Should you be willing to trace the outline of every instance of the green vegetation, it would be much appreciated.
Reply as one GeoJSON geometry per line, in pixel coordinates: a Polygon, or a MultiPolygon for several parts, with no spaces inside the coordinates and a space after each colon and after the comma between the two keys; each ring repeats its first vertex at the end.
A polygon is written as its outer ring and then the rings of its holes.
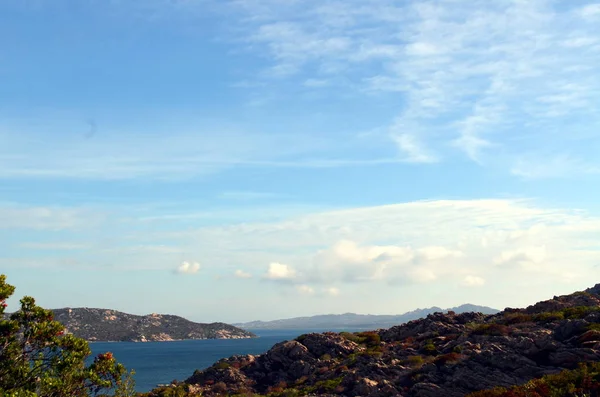
{"type": "Polygon", "coordinates": [[[579,368],[575,370],[569,370],[553,375],[548,375],[538,379],[533,380],[524,385],[513,387],[509,389],[503,388],[497,388],[490,390],[482,391],[470,394],[469,397],[569,397],[598,396],[600,393],[600,363],[590,363],[586,364],[580,364],[579,368]]]}
{"type": "Polygon", "coordinates": [[[419,367],[423,365],[426,362],[423,356],[417,355],[413,355],[408,357],[403,361],[403,364],[406,364],[412,367],[419,367]]]}
{"type": "Polygon", "coordinates": [[[0,396],[13,397],[81,397],[112,394],[121,397],[135,395],[132,373],[127,373],[123,365],[117,363],[112,353],[99,354],[89,366],[84,360],[92,354],[87,342],[72,335],[65,335],[65,327],[53,319],[53,313],[36,305],[33,297],[23,297],[20,302],[20,310],[5,318],[6,300],[13,295],[15,288],[6,283],[6,275],[0,275],[0,396]]]}
{"type": "Polygon", "coordinates": [[[439,353],[436,347],[433,342],[434,341],[429,340],[421,347],[421,351],[425,354],[432,356],[434,356],[438,354],[439,353]]]}
{"type": "Polygon", "coordinates": [[[554,321],[559,321],[565,319],[583,319],[588,315],[595,312],[600,312],[600,307],[596,306],[578,306],[576,307],[571,307],[560,310],[549,312],[544,312],[537,314],[533,315],[533,320],[539,322],[546,323],[554,321]]]}
{"type": "Polygon", "coordinates": [[[228,363],[223,361],[220,361],[214,365],[214,368],[221,370],[224,370],[229,368],[232,366],[228,363]]]}
{"type": "Polygon", "coordinates": [[[473,324],[469,327],[471,327],[471,333],[475,335],[500,336],[505,336],[511,334],[511,328],[507,326],[502,324],[492,323],[486,324],[473,324]]]}
{"type": "Polygon", "coordinates": [[[365,331],[363,332],[353,333],[345,332],[341,332],[340,335],[345,338],[360,345],[364,345],[368,348],[376,348],[380,347],[381,343],[381,339],[379,334],[375,331],[365,331]]]}
{"type": "Polygon", "coordinates": [[[312,386],[306,387],[302,392],[311,393],[329,393],[339,391],[340,386],[343,380],[343,377],[339,377],[332,379],[319,381],[312,386]]]}
{"type": "Polygon", "coordinates": [[[498,322],[507,325],[512,325],[524,323],[533,321],[533,317],[530,315],[523,313],[516,312],[514,313],[504,313],[503,318],[498,322]]]}

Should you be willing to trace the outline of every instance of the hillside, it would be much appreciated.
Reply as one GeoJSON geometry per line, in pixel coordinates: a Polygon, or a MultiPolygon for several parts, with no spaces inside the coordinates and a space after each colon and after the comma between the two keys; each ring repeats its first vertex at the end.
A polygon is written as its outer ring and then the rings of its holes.
{"type": "Polygon", "coordinates": [[[476,313],[433,313],[425,318],[387,329],[356,333],[313,333],[300,336],[295,340],[278,343],[265,354],[256,356],[237,356],[221,360],[208,369],[196,372],[183,383],[152,391],[146,396],[167,396],[179,389],[185,395],[217,396],[224,395],[317,396],[395,396],[428,397],[440,396],[457,397],[497,387],[507,388],[547,376],[536,385],[551,385],[558,390],[572,390],[571,394],[545,394],[502,394],[502,388],[488,395],[576,396],[577,389],[592,390],[600,385],[599,373],[583,369],[568,374],[561,371],[577,369],[582,363],[600,363],[600,284],[588,290],[550,299],[522,309],[507,309],[493,316],[476,313]],[[546,375],[562,374],[551,378],[546,375]]]}
{"type": "Polygon", "coordinates": [[[178,316],[154,314],[142,316],[129,314],[113,310],[89,308],[66,308],[53,310],[55,319],[63,324],[70,333],[89,341],[133,341],[137,342],[154,341],[166,341],[190,339],[235,339],[256,337],[253,333],[246,331],[225,323],[213,323],[209,324],[195,323],[178,316]]]}
{"type": "MultiPolygon", "coordinates": [[[[389,327],[424,317],[432,313],[444,311],[444,310],[438,307],[430,307],[432,308],[419,309],[398,315],[366,315],[353,313],[320,315],[305,317],[300,317],[270,321],[255,321],[244,323],[235,323],[234,325],[244,329],[322,329],[326,328],[335,329],[351,328],[356,329],[368,329],[389,327]]],[[[446,311],[453,311],[457,313],[470,312],[472,311],[487,314],[494,314],[500,311],[489,307],[466,304],[457,307],[446,309],[446,311]]]]}

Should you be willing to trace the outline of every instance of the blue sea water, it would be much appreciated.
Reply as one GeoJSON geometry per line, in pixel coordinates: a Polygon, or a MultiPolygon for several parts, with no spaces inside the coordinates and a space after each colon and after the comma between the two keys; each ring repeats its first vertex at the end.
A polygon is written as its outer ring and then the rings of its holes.
{"type": "Polygon", "coordinates": [[[243,354],[260,354],[265,352],[278,342],[293,339],[302,334],[310,332],[319,332],[323,330],[257,330],[252,331],[260,337],[248,339],[192,340],[181,341],[135,343],[131,342],[96,342],[90,344],[94,356],[99,353],[112,352],[116,359],[130,369],[135,370],[136,390],[140,392],[149,391],[157,385],[169,383],[173,380],[184,380],[193,374],[194,370],[207,368],[220,359],[234,355],[243,354]]]}

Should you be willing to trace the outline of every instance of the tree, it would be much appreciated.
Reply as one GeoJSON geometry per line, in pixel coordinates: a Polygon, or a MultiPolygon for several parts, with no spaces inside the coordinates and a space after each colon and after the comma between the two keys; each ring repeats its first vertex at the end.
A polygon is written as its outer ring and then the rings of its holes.
{"type": "Polygon", "coordinates": [[[5,315],[6,301],[15,291],[14,287],[6,283],[6,275],[0,275],[0,397],[83,397],[113,394],[115,396],[122,397],[134,395],[132,373],[127,373],[124,366],[118,363],[110,352],[97,355],[91,364],[86,364],[86,360],[92,353],[87,341],[65,333],[64,325],[53,319],[53,313],[36,305],[33,297],[23,297],[20,302],[20,310],[8,316],[5,315]]]}

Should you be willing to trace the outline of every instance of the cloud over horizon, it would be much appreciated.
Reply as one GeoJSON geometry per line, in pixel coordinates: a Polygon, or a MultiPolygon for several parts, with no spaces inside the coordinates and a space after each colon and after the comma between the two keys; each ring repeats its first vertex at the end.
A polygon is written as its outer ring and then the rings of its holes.
{"type": "Polygon", "coordinates": [[[197,273],[200,269],[201,267],[199,263],[195,262],[190,262],[184,261],[179,265],[175,271],[178,274],[193,274],[197,273]]]}

